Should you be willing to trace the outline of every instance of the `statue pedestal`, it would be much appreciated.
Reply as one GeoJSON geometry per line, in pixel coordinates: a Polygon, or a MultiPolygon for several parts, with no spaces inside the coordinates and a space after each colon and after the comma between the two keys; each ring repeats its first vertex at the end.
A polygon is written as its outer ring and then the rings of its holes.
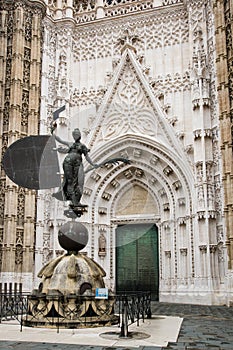
{"type": "Polygon", "coordinates": [[[67,253],[52,260],[43,267],[37,276],[41,278],[41,282],[38,289],[33,291],[29,298],[27,314],[23,319],[24,326],[43,327],[64,327],[68,328],[89,327],[117,324],[120,318],[114,314],[114,306],[115,300],[113,296],[109,295],[107,299],[96,296],[96,289],[106,288],[103,279],[107,275],[102,267],[86,255],[79,252],[85,247],[88,241],[88,232],[86,228],[83,224],[73,220],[66,223],[61,227],[58,233],[58,239],[60,244],[67,252],[67,253]]]}
{"type": "Polygon", "coordinates": [[[42,280],[37,291],[35,289],[28,299],[28,307],[27,314],[23,319],[23,325],[35,327],[73,328],[88,327],[93,327],[116,324],[119,322],[119,317],[114,314],[114,310],[115,298],[109,294],[108,299],[100,299],[95,297],[95,292],[96,288],[105,288],[103,279],[105,272],[95,261],[80,253],[74,254],[67,254],[52,260],[43,268],[38,275],[42,280]]]}

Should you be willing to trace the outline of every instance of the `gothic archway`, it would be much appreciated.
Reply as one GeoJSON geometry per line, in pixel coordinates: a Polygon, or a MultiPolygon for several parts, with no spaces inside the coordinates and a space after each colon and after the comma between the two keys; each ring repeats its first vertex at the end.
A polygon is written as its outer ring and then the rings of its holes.
{"type": "MultiPolygon", "coordinates": [[[[121,155],[126,156],[131,160],[131,164],[127,165],[121,164],[117,166],[102,168],[96,171],[87,178],[84,199],[87,202],[91,203],[91,215],[88,219],[92,222],[91,231],[91,244],[94,248],[96,238],[102,232],[106,236],[108,249],[106,266],[110,266],[109,278],[115,286],[115,249],[116,245],[115,234],[116,227],[121,224],[143,224],[157,224],[159,232],[159,240],[160,244],[159,255],[161,286],[169,289],[171,280],[183,272],[179,265],[181,252],[186,252],[184,263],[188,266],[182,279],[187,280],[194,272],[194,230],[192,217],[194,193],[192,193],[193,183],[186,161],[180,158],[171,150],[149,138],[132,135],[124,135],[92,153],[97,163],[105,159],[107,154],[109,158],[121,155]],[[131,196],[133,202],[140,200],[143,205],[136,215],[129,211],[132,205],[121,203],[122,199],[127,199],[131,196]]],[[[93,248],[92,255],[95,259],[95,252],[93,248]]]]}

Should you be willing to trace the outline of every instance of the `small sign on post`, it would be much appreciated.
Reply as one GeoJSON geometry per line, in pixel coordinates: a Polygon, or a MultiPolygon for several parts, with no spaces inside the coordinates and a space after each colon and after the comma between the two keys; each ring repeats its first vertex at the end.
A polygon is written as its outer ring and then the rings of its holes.
{"type": "Polygon", "coordinates": [[[96,292],[95,297],[97,299],[108,299],[108,288],[96,288],[96,292]]]}

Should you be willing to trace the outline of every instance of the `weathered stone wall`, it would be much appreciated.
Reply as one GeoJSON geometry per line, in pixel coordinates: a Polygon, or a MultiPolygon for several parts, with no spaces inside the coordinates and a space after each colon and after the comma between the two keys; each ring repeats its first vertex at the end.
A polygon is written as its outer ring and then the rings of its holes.
{"type": "MultiPolygon", "coordinates": [[[[0,36],[1,46],[0,68],[1,74],[0,92],[1,96],[0,109],[0,153],[2,158],[7,147],[20,138],[38,133],[39,127],[41,70],[42,26],[42,18],[45,13],[45,5],[43,1],[17,1],[11,2],[3,1],[1,11],[1,32],[0,36]]],[[[3,169],[1,167],[0,220],[1,283],[8,283],[21,282],[26,289],[31,288],[33,276],[36,215],[36,192],[18,187],[6,177],[3,169]]]]}

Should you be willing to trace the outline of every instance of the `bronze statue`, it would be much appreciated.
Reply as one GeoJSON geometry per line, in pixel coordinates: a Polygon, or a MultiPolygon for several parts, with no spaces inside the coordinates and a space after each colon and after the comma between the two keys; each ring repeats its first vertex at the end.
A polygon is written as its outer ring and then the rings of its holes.
{"type": "MultiPolygon", "coordinates": [[[[64,212],[67,217],[81,216],[87,205],[80,204],[80,200],[83,194],[84,180],[85,173],[97,168],[104,166],[106,164],[117,164],[120,162],[127,164],[131,163],[129,160],[121,157],[117,158],[109,159],[98,164],[93,163],[91,159],[88,154],[90,150],[85,145],[80,142],[81,138],[81,131],[77,128],[74,129],[72,134],[74,139],[74,143],[62,140],[59,136],[54,135],[55,139],[60,143],[68,147],[65,148],[63,147],[58,147],[56,151],[63,153],[68,153],[63,162],[64,177],[62,185],[59,191],[53,194],[56,199],[64,201],[71,201],[70,210],[67,210],[64,212]],[[91,166],[91,167],[84,172],[82,160],[83,155],[91,166]]],[[[56,123],[51,126],[51,131],[52,135],[56,127],[56,123]]]]}
{"type": "Polygon", "coordinates": [[[72,133],[74,139],[74,143],[65,141],[59,137],[55,135],[55,139],[60,143],[68,147],[66,148],[60,146],[57,150],[62,153],[68,153],[63,162],[64,177],[61,190],[60,191],[52,195],[56,198],[60,200],[70,200],[72,204],[69,206],[72,208],[83,206],[80,202],[83,193],[84,179],[84,171],[82,159],[83,154],[90,165],[94,168],[98,167],[98,164],[94,164],[90,158],[88,154],[90,150],[85,145],[80,142],[81,138],[81,132],[77,127],[72,133]]]}

